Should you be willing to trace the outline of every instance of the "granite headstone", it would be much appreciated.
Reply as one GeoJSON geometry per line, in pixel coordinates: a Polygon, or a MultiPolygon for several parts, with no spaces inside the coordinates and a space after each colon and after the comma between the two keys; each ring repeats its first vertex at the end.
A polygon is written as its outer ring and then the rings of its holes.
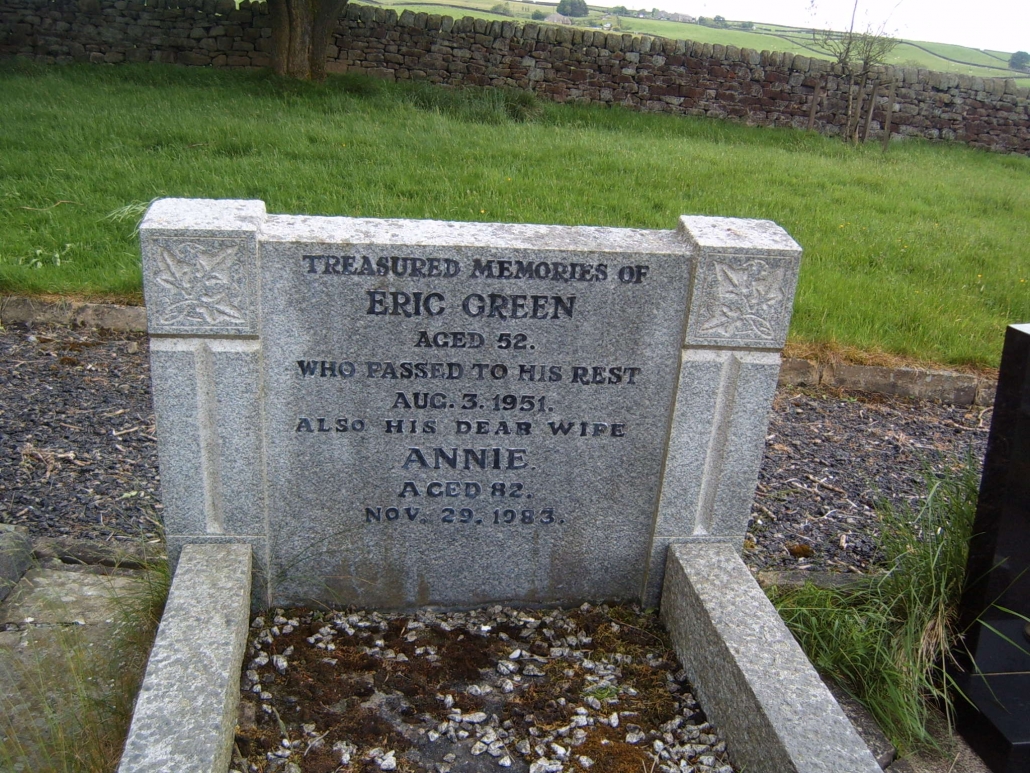
{"type": "Polygon", "coordinates": [[[165,199],[153,203],[141,227],[165,523],[172,558],[184,543],[249,541],[261,576],[255,583],[258,604],[318,601],[386,608],[635,599],[654,605],[660,596],[667,549],[674,542],[716,542],[742,546],[793,299],[801,248],[773,222],[684,216],[675,231],[266,215],[263,202],[165,199]]]}
{"type": "Polygon", "coordinates": [[[956,675],[957,684],[968,700],[957,698],[958,729],[995,773],[1016,773],[1030,770],[1030,323],[1007,327],[993,413],[967,566],[967,579],[961,607],[961,625],[968,633],[959,657],[966,669],[956,675]]]}

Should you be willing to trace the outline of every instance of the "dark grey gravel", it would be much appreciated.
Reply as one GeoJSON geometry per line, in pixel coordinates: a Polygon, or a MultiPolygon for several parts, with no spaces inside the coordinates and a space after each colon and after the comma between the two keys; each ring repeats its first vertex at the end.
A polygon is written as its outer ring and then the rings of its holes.
{"type": "Polygon", "coordinates": [[[855,393],[814,393],[785,386],[775,398],[744,557],[749,566],[760,569],[811,569],[865,572],[876,561],[879,526],[876,507],[886,502],[895,508],[917,509],[931,477],[944,475],[967,463],[981,467],[992,409],[949,406],[938,403],[855,393]]]}
{"type": "Polygon", "coordinates": [[[151,402],[146,339],[144,335],[77,330],[57,327],[30,329],[11,325],[0,333],[0,522],[27,526],[31,535],[111,542],[156,538],[160,532],[155,428],[151,402]]]}
{"type": "MultiPolygon", "coordinates": [[[[154,421],[149,390],[149,369],[146,335],[49,327],[10,326],[0,332],[0,522],[27,526],[31,535],[109,542],[159,538],[160,509],[154,421]]],[[[815,393],[785,386],[776,396],[744,558],[754,569],[819,569],[865,572],[875,560],[878,532],[877,503],[912,504],[923,494],[925,475],[945,474],[968,456],[980,465],[992,410],[852,393],[815,393]]]]}

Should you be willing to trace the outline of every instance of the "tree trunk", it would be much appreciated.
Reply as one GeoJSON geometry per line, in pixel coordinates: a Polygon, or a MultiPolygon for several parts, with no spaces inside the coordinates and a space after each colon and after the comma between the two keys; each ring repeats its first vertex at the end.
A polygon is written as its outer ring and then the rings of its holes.
{"type": "Polygon", "coordinates": [[[815,86],[810,106],[807,128],[808,131],[813,131],[815,124],[817,110],[818,104],[823,95],[823,85],[820,83],[815,86]]]}
{"type": "Polygon", "coordinates": [[[890,87],[889,95],[885,109],[885,114],[883,144],[883,153],[887,152],[890,142],[892,117],[896,92],[896,81],[892,81],[890,87]]]}
{"type": "Polygon", "coordinates": [[[323,80],[326,75],[326,51],[337,21],[348,0],[268,0],[273,33],[273,68],[277,74],[304,80],[323,80]]]}

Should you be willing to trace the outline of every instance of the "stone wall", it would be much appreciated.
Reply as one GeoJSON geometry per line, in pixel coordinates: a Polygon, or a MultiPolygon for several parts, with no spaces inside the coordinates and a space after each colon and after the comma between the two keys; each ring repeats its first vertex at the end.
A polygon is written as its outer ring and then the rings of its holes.
{"type": "MultiPolygon", "coordinates": [[[[839,134],[846,121],[849,85],[829,61],[789,54],[558,26],[395,12],[370,6],[348,6],[329,51],[331,72],[361,72],[393,80],[420,79],[454,86],[468,84],[529,89],[551,100],[623,105],[636,109],[731,119],[758,125],[810,126],[826,134],[839,134]]],[[[0,56],[21,55],[48,62],[91,62],[154,61],[198,66],[263,67],[270,63],[271,32],[266,5],[244,1],[237,10],[232,0],[6,0],[0,10],[0,56]]],[[[862,92],[857,84],[850,87],[852,97],[866,105],[876,97],[869,137],[882,136],[892,83],[891,135],[955,141],[984,149],[1030,153],[1030,110],[1027,90],[1006,79],[988,79],[890,66],[879,71],[862,92]]]]}

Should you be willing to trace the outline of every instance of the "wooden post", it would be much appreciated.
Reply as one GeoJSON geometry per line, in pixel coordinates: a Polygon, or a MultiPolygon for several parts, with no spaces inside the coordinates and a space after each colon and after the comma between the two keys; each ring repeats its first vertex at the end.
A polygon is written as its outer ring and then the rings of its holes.
{"type": "Polygon", "coordinates": [[[851,130],[850,117],[848,128],[849,135],[848,139],[856,146],[859,140],[859,135],[862,124],[862,108],[864,101],[865,92],[869,76],[868,73],[863,73],[857,96],[857,105],[854,111],[854,130],[852,135],[851,130]]]}
{"type": "Polygon", "coordinates": [[[814,129],[816,113],[818,104],[822,96],[823,88],[822,84],[818,84],[815,88],[810,106],[809,116],[807,130],[811,131],[814,129]]]}
{"type": "Polygon", "coordinates": [[[885,110],[886,114],[884,130],[883,147],[883,152],[887,151],[890,140],[890,133],[896,88],[896,82],[892,82],[890,88],[887,104],[885,110]]]}
{"type": "Polygon", "coordinates": [[[879,90],[881,84],[877,81],[874,85],[872,95],[871,95],[862,136],[862,141],[863,145],[867,141],[870,130],[879,90]]]}

